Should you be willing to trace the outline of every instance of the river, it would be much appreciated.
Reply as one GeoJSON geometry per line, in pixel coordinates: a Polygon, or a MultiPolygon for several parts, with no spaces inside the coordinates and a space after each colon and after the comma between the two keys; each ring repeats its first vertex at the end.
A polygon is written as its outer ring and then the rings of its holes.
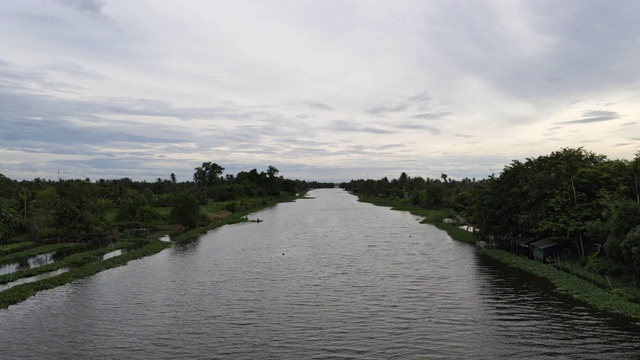
{"type": "Polygon", "coordinates": [[[85,359],[90,357],[116,359],[415,359],[522,359],[569,358],[573,359],[632,358],[640,357],[639,327],[584,306],[550,290],[549,283],[477,255],[475,247],[454,241],[438,228],[420,223],[417,216],[357,202],[356,198],[338,189],[319,189],[309,194],[315,198],[280,204],[249,216],[264,222],[230,225],[214,230],[189,245],[168,249],[162,252],[37,295],[0,312],[0,359],[85,359]]]}

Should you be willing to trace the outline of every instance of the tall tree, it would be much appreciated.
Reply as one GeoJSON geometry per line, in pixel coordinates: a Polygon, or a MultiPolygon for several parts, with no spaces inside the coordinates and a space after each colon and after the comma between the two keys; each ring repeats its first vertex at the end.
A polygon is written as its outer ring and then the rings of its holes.
{"type": "Polygon", "coordinates": [[[403,192],[406,192],[406,188],[409,178],[406,172],[402,172],[398,180],[400,185],[402,188],[403,192]]]}
{"type": "Polygon", "coordinates": [[[194,175],[194,181],[197,185],[202,186],[213,186],[219,183],[222,179],[222,175],[224,168],[216,163],[208,162],[204,162],[201,167],[196,167],[194,175]]]}

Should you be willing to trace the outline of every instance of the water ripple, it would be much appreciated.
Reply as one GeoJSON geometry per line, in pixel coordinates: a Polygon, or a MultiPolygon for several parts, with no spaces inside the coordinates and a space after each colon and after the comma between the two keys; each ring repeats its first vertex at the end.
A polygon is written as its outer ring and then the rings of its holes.
{"type": "Polygon", "coordinates": [[[0,312],[2,358],[28,359],[53,358],[82,359],[91,357],[141,359],[300,359],[440,359],[553,358],[596,359],[605,357],[634,358],[640,351],[637,328],[624,321],[601,314],[550,290],[549,283],[477,256],[472,247],[454,242],[435,227],[419,224],[414,215],[361,203],[336,189],[314,191],[315,199],[282,204],[255,215],[269,221],[227,226],[207,234],[195,243],[166,251],[44,293],[0,312]]]}

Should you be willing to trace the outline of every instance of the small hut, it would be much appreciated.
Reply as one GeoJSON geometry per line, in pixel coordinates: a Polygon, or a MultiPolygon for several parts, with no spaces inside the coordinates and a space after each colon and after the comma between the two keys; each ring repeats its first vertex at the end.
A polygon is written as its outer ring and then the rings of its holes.
{"type": "Polygon", "coordinates": [[[557,258],[561,250],[561,245],[550,239],[542,239],[544,240],[539,240],[532,243],[530,245],[534,259],[535,260],[541,262],[550,262],[550,258],[551,259],[557,258]]]}

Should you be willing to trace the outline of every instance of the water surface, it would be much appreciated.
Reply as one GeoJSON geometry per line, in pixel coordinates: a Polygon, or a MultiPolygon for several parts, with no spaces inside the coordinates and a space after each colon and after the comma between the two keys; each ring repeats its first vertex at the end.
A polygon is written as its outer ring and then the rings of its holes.
{"type": "Polygon", "coordinates": [[[445,233],[432,226],[420,224],[417,216],[357,202],[353,196],[336,189],[311,191],[315,198],[285,203],[249,216],[265,222],[230,225],[211,232],[190,245],[172,249],[49,291],[0,312],[3,334],[0,340],[3,358],[29,359],[52,358],[81,359],[91,357],[141,359],[300,359],[331,359],[342,358],[387,359],[423,358],[427,359],[564,358],[578,359],[635,358],[640,352],[637,328],[625,321],[597,312],[549,290],[549,283],[478,256],[474,247],[453,241],[445,233]]]}

